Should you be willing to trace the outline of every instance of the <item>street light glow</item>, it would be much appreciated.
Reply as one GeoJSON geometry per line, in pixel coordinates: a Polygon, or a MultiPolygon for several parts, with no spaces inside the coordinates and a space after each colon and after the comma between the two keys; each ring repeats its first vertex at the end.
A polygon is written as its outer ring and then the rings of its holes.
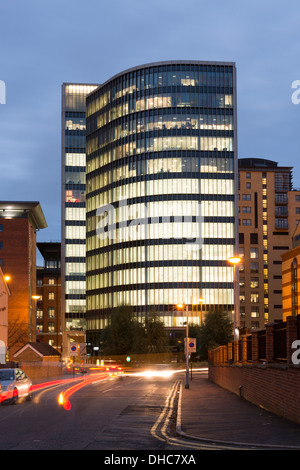
{"type": "Polygon", "coordinates": [[[241,262],[241,258],[236,256],[228,258],[228,261],[233,264],[237,264],[241,262]]]}

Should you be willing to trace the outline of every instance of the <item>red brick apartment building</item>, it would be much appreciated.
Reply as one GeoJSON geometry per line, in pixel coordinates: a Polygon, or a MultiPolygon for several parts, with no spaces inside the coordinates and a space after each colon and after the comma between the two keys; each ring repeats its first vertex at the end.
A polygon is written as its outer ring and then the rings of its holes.
{"type": "Polygon", "coordinates": [[[44,267],[37,267],[37,294],[39,298],[37,302],[37,340],[43,343],[46,343],[61,351],[62,338],[61,321],[61,244],[58,242],[45,242],[36,244],[44,260],[44,267]]]}
{"type": "Polygon", "coordinates": [[[7,202],[0,202],[0,264],[5,276],[9,276],[8,282],[11,294],[8,304],[8,349],[9,359],[12,360],[14,352],[29,341],[35,341],[36,333],[36,301],[33,297],[36,293],[36,232],[47,227],[46,220],[39,202],[21,202],[9,201],[7,202]]]}

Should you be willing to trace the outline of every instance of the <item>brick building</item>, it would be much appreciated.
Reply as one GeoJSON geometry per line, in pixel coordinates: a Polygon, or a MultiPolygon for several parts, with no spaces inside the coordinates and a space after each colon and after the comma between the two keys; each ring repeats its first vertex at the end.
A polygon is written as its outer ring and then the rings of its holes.
{"type": "Polygon", "coordinates": [[[240,308],[240,326],[251,329],[262,328],[267,322],[281,321],[283,316],[282,299],[282,265],[281,255],[292,248],[292,236],[300,219],[300,191],[294,190],[292,182],[292,167],[286,167],[278,166],[279,163],[264,159],[247,158],[239,160],[239,248],[242,261],[239,266],[240,308]]]}
{"type": "Polygon", "coordinates": [[[8,304],[9,313],[8,318],[8,341],[9,357],[12,358],[15,351],[29,341],[35,340],[35,311],[36,305],[33,297],[36,293],[36,234],[38,230],[46,228],[47,224],[41,207],[39,202],[20,202],[10,201],[8,202],[0,202],[0,264],[5,275],[10,277],[9,286],[11,294],[8,304]]]}
{"type": "Polygon", "coordinates": [[[44,261],[44,267],[37,267],[37,295],[40,297],[37,301],[37,340],[48,344],[61,351],[62,336],[61,325],[61,244],[57,242],[36,243],[44,261]]]}

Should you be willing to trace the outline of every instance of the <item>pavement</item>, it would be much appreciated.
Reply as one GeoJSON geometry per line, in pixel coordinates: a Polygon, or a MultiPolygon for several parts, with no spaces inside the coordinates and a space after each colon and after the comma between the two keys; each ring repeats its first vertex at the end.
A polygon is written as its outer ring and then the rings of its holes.
{"type": "Polygon", "coordinates": [[[300,425],[289,421],[253,404],[208,380],[207,371],[193,371],[193,375],[189,379],[189,388],[185,388],[185,379],[184,377],[178,404],[177,429],[177,434],[190,439],[218,442],[257,445],[262,447],[278,449],[296,448],[300,451],[300,425]]]}

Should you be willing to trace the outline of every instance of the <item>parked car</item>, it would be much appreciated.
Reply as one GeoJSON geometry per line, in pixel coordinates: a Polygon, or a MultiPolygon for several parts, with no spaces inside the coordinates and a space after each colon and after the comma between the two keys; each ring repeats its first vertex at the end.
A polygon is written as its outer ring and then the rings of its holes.
{"type": "Polygon", "coordinates": [[[2,390],[2,396],[1,403],[11,403],[15,404],[19,398],[24,397],[28,400],[30,400],[33,398],[32,389],[32,382],[30,378],[26,375],[22,369],[16,368],[5,368],[0,370],[0,386],[2,390]]]}

